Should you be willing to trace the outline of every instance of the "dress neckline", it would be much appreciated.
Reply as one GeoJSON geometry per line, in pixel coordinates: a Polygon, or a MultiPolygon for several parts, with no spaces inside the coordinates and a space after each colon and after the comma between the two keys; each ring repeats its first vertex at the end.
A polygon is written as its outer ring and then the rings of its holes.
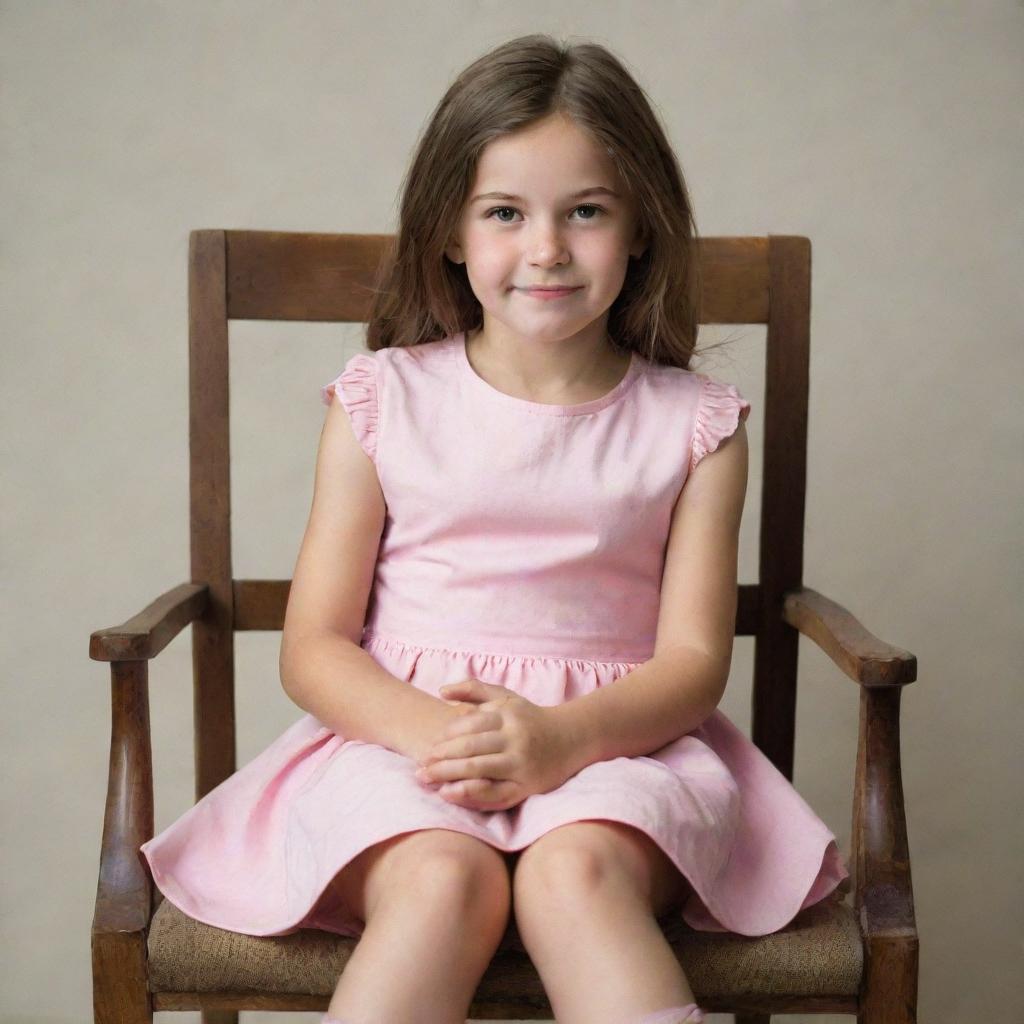
{"type": "Polygon", "coordinates": [[[596,399],[574,404],[556,404],[536,402],[510,395],[497,389],[478,375],[468,358],[466,346],[466,331],[461,331],[452,337],[455,356],[463,373],[477,390],[489,397],[532,413],[559,416],[573,416],[599,411],[621,398],[632,385],[641,372],[641,361],[635,350],[631,350],[629,364],[624,375],[612,389],[596,399]]]}

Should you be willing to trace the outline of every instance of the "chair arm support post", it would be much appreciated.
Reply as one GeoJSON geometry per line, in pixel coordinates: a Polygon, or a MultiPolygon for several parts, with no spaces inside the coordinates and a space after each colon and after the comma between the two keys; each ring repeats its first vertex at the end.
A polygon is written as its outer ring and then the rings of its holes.
{"type": "Polygon", "coordinates": [[[206,583],[183,583],[171,589],[149,604],[139,613],[118,626],[97,630],[90,635],[89,657],[94,660],[115,662],[140,661],[153,658],[187,625],[203,615],[209,601],[209,589],[206,583]]]}
{"type": "Polygon", "coordinates": [[[97,894],[92,930],[94,944],[99,933],[142,932],[148,928],[151,916],[152,882],[138,848],[154,834],[153,778],[148,693],[148,661],[115,662],[111,663],[112,721],[108,784],[102,836],[97,894]]]}
{"type": "Polygon", "coordinates": [[[900,687],[915,680],[917,676],[917,657],[905,650],[886,643],[873,635],[846,609],[813,589],[802,587],[786,592],[784,596],[782,616],[785,621],[817,644],[849,678],[868,688],[900,687]]]}
{"type": "Polygon", "coordinates": [[[899,716],[902,686],[917,679],[916,656],[876,638],[845,608],[810,588],[800,587],[784,594],[783,619],[815,642],[847,676],[860,684],[860,717],[853,805],[852,839],[853,899],[864,943],[865,965],[859,996],[858,1018],[884,1024],[911,1024],[916,1021],[919,965],[919,938],[916,926],[901,770],[899,716]]]}
{"type": "Polygon", "coordinates": [[[865,970],[861,993],[861,1010],[866,1019],[904,1022],[916,1020],[919,939],[916,924],[901,772],[899,718],[901,687],[862,687],[852,829],[852,855],[854,879],[854,903],[865,945],[865,970]]]}

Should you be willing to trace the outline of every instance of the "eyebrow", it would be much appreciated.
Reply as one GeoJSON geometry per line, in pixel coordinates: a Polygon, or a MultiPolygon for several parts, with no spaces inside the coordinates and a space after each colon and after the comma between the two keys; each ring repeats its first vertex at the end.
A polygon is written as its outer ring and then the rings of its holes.
{"type": "MultiPolygon", "coordinates": [[[[603,194],[618,198],[622,197],[614,190],[601,186],[594,186],[582,190],[570,196],[569,199],[577,199],[592,195],[603,194]]],[[[470,202],[476,202],[482,200],[505,200],[522,201],[522,197],[513,194],[497,191],[493,191],[476,195],[470,202]]]]}

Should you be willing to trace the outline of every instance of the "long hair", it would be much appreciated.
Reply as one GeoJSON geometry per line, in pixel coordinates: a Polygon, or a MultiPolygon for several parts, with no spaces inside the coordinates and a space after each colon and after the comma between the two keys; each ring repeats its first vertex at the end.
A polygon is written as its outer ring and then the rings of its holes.
{"type": "Polygon", "coordinates": [[[696,345],[700,269],[696,254],[697,234],[688,192],[677,159],[643,90],[620,61],[601,45],[589,42],[563,45],[548,35],[532,34],[510,40],[474,61],[453,81],[431,115],[402,183],[399,226],[377,272],[366,338],[368,350],[421,344],[482,326],[483,311],[470,286],[465,266],[448,260],[444,250],[454,236],[484,147],[492,140],[516,132],[554,113],[564,114],[605,148],[634,199],[646,250],[638,259],[630,259],[622,289],[609,310],[608,332],[616,349],[634,350],[654,362],[687,368],[696,345]]]}

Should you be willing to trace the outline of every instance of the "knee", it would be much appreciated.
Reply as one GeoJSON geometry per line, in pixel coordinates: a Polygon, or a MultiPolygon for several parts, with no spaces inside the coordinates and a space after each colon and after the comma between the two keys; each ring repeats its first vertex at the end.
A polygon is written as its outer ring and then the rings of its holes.
{"type": "Polygon", "coordinates": [[[461,844],[457,846],[442,846],[420,851],[417,857],[399,873],[402,892],[414,894],[418,903],[434,899],[461,914],[471,914],[477,917],[507,919],[511,901],[511,884],[507,867],[500,853],[481,843],[480,848],[461,844]]]}
{"type": "Polygon", "coordinates": [[[518,905],[534,896],[546,903],[577,905],[590,899],[597,891],[613,886],[621,886],[627,877],[613,854],[599,843],[555,842],[540,847],[539,841],[524,852],[517,865],[512,884],[514,901],[518,905]]]}

